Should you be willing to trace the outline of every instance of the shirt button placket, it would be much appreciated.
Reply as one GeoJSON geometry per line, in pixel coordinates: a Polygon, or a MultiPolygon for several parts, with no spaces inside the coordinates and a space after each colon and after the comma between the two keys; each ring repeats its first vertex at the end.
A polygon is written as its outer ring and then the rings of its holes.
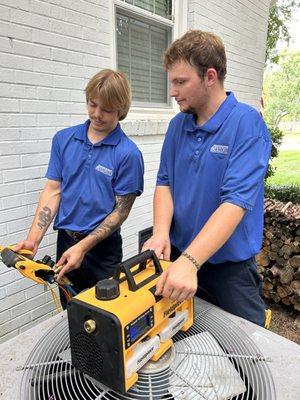
{"type": "Polygon", "coordinates": [[[198,131],[195,136],[197,142],[197,146],[194,155],[194,159],[196,164],[194,165],[197,165],[200,157],[199,158],[200,152],[200,147],[198,146],[201,146],[202,138],[201,139],[200,134],[198,131]]]}
{"type": "Polygon", "coordinates": [[[92,156],[92,152],[93,146],[89,145],[88,148],[88,152],[85,165],[85,168],[88,169],[90,168],[91,160],[92,156]]]}

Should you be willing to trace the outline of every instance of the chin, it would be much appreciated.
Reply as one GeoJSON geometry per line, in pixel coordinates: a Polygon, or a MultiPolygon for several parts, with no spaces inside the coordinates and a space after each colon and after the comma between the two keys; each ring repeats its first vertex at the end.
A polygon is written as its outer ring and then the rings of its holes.
{"type": "Polygon", "coordinates": [[[192,113],[191,108],[192,107],[188,107],[190,106],[184,102],[182,104],[178,104],[179,106],[180,111],[184,113],[192,113]]]}
{"type": "Polygon", "coordinates": [[[105,127],[102,123],[101,125],[97,124],[93,124],[93,127],[95,131],[101,131],[105,129],[105,127]]]}
{"type": "Polygon", "coordinates": [[[188,107],[180,107],[180,111],[184,113],[191,114],[195,113],[194,112],[194,110],[192,108],[188,107]]]}

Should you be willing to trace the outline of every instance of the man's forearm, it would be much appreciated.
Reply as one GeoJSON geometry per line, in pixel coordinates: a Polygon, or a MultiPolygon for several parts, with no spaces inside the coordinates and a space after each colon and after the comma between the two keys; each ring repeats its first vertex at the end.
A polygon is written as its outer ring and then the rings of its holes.
{"type": "Polygon", "coordinates": [[[154,197],[154,208],[153,212],[154,216],[154,221],[153,234],[160,234],[169,235],[170,228],[173,216],[173,212],[174,210],[173,206],[173,202],[169,186],[157,186],[155,190],[154,197]]]}
{"type": "Polygon", "coordinates": [[[44,236],[46,232],[57,212],[61,197],[60,192],[60,187],[55,190],[50,189],[46,186],[41,194],[36,212],[34,218],[34,219],[27,237],[27,240],[34,242],[37,247],[44,236]]]}
{"type": "Polygon", "coordinates": [[[231,236],[245,214],[245,210],[238,206],[228,203],[222,203],[219,207],[212,215],[199,233],[185,251],[192,256],[200,266],[210,258],[210,257],[220,249],[231,236]]]}
{"type": "Polygon", "coordinates": [[[134,202],[137,194],[129,194],[122,196],[116,196],[116,205],[112,213],[107,216],[99,225],[95,230],[91,232],[88,236],[79,242],[80,247],[82,247],[83,251],[87,252],[97,244],[109,236],[118,229],[127,218],[134,202]]]}

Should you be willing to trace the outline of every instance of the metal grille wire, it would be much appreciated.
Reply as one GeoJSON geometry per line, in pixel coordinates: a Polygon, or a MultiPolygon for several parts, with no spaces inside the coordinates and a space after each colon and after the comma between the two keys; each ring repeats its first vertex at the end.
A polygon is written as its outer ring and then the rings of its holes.
{"type": "Polygon", "coordinates": [[[150,373],[139,372],[139,381],[124,395],[114,392],[95,382],[81,372],[75,370],[68,358],[63,356],[70,347],[67,319],[65,318],[50,331],[45,334],[32,351],[25,365],[20,390],[20,400],[159,400],[218,400],[222,399],[241,400],[276,400],[274,385],[266,360],[252,340],[217,307],[195,300],[195,322],[188,332],[180,332],[174,337],[175,357],[170,366],[158,372],[150,373]],[[225,381],[227,385],[216,387],[204,371],[212,368],[212,361],[216,373],[223,374],[225,363],[229,361],[234,367],[244,384],[246,390],[242,394],[225,397],[230,389],[231,381],[225,381]],[[196,337],[202,333],[202,343],[200,347],[196,337]],[[223,352],[216,351],[214,345],[216,341],[223,352]]]}

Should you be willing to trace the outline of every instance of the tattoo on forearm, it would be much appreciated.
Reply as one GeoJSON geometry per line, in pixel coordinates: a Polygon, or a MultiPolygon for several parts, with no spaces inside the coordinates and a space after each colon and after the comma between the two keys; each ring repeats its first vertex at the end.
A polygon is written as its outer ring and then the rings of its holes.
{"type": "Polygon", "coordinates": [[[97,241],[100,241],[104,239],[109,236],[121,226],[128,216],[136,197],[136,194],[130,194],[123,196],[116,196],[116,204],[114,209],[112,213],[106,217],[104,221],[92,232],[89,234],[97,237],[97,241]]]}
{"type": "Polygon", "coordinates": [[[125,221],[128,216],[137,195],[133,194],[127,194],[129,195],[121,196],[116,196],[116,202],[115,211],[119,214],[121,222],[120,225],[125,221]]]}
{"type": "Polygon", "coordinates": [[[50,207],[44,206],[40,212],[38,214],[38,222],[37,224],[38,226],[41,230],[48,226],[52,219],[52,215],[50,207]]]}

